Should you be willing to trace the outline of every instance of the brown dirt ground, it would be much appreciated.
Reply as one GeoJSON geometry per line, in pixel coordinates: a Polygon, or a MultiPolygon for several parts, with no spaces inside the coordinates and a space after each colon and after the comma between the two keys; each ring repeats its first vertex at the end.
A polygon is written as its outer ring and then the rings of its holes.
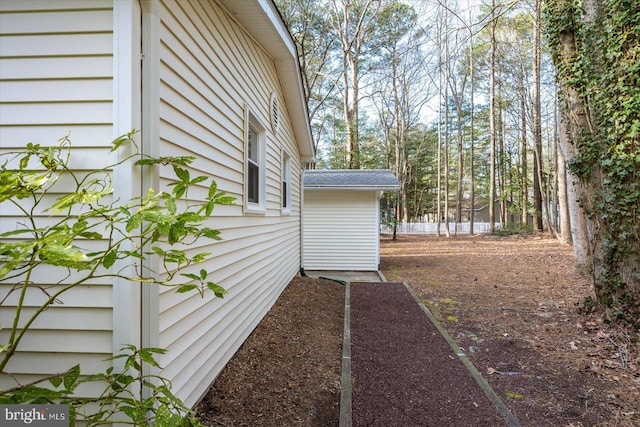
{"type": "Polygon", "coordinates": [[[344,303],[344,286],[333,281],[296,276],[283,292],[278,300],[223,370],[196,409],[205,426],[337,426],[339,419],[339,411],[344,303]]]}
{"type": "MultiPolygon", "coordinates": [[[[573,273],[571,248],[546,237],[525,235],[507,237],[481,236],[444,238],[400,235],[395,242],[385,235],[381,242],[382,270],[388,281],[407,281],[448,330],[523,426],[640,426],[640,332],[604,324],[599,315],[579,309],[585,297],[591,294],[589,278],[573,273]]],[[[204,425],[213,426],[334,426],[339,423],[340,363],[343,325],[343,286],[330,281],[296,277],[257,328],[219,376],[197,409],[204,425]]]]}

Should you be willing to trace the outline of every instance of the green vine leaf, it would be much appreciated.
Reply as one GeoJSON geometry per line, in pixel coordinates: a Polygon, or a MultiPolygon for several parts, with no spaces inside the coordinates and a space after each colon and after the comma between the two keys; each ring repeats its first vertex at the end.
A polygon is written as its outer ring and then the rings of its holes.
{"type": "Polygon", "coordinates": [[[76,365],[64,376],[64,380],[63,378],[65,389],[68,391],[72,391],[76,388],[77,384],[80,374],[80,365],[76,365]]]}
{"type": "Polygon", "coordinates": [[[212,282],[207,282],[207,288],[214,292],[215,296],[222,299],[227,292],[224,288],[212,282]]]}
{"type": "Polygon", "coordinates": [[[105,268],[109,268],[114,265],[117,259],[118,254],[117,249],[115,249],[107,253],[103,260],[103,265],[105,268]]]}
{"type": "Polygon", "coordinates": [[[51,265],[69,267],[79,270],[83,270],[91,268],[88,258],[82,250],[72,245],[64,245],[52,243],[44,246],[38,252],[40,259],[44,262],[51,265]]]}

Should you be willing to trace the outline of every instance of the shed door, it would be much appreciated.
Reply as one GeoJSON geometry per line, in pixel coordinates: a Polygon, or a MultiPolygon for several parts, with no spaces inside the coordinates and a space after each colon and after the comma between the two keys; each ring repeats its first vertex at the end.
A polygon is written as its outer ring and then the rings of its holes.
{"type": "Polygon", "coordinates": [[[339,190],[305,190],[303,218],[303,267],[307,270],[347,270],[374,271],[378,269],[379,259],[378,208],[377,192],[373,191],[339,190]]]}

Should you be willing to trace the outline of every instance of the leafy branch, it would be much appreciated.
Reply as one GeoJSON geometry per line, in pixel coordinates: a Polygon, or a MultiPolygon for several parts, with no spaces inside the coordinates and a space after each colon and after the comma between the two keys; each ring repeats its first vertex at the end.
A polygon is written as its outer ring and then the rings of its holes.
{"type": "MultiPolygon", "coordinates": [[[[195,159],[187,156],[153,158],[140,152],[132,131],[112,141],[110,153],[128,146],[130,154],[99,169],[86,172],[76,170],[69,164],[74,152],[68,136],[59,140],[55,147],[29,143],[22,151],[0,153],[0,203],[13,206],[20,214],[22,222],[16,223],[16,229],[0,233],[0,288],[5,295],[0,295],[0,305],[14,310],[11,325],[2,325],[8,330],[7,341],[0,344],[0,372],[15,379],[17,386],[0,391],[0,403],[47,402],[64,400],[72,394],[78,382],[79,368],[51,376],[45,376],[36,382],[21,384],[6,369],[23,339],[36,320],[51,306],[61,301],[65,293],[80,285],[90,283],[96,279],[120,280],[174,287],[177,292],[197,291],[202,297],[208,289],[217,297],[223,297],[226,291],[209,279],[206,269],[200,269],[199,274],[182,273],[186,267],[205,261],[211,254],[207,252],[188,254],[186,249],[202,238],[221,240],[220,231],[205,225],[217,205],[232,204],[234,199],[218,189],[214,179],[208,184],[206,198],[195,202],[188,199],[188,191],[195,186],[203,187],[210,179],[206,176],[191,177],[189,166],[195,159]],[[111,176],[115,168],[152,166],[171,167],[176,178],[169,186],[170,191],[148,190],[147,194],[124,202],[115,199],[111,176]],[[52,285],[44,286],[33,282],[34,273],[45,267],[49,278],[61,274],[62,278],[52,285]],[[159,259],[160,271],[150,271],[145,261],[153,257],[159,259]],[[39,288],[46,297],[41,301],[29,290],[39,288]],[[55,391],[37,385],[48,381],[55,391]],[[30,312],[26,311],[27,302],[36,309],[30,312]]],[[[143,402],[142,395],[133,400],[122,394],[132,384],[126,373],[115,376],[110,373],[89,377],[87,381],[104,380],[117,390],[116,397],[104,395],[98,398],[135,421],[157,404],[157,417],[161,417],[169,399],[175,409],[179,407],[165,379],[141,377],[141,363],[157,365],[151,354],[160,353],[162,349],[138,349],[128,345],[117,358],[126,358],[125,371],[137,369],[139,388],[152,388],[153,402],[143,402]]]]}

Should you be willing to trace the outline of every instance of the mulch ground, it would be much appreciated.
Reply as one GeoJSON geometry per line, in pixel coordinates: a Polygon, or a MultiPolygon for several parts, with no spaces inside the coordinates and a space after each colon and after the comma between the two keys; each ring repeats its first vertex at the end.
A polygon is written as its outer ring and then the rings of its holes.
{"type": "Polygon", "coordinates": [[[495,427],[506,424],[488,398],[456,355],[451,347],[437,330],[402,283],[351,283],[351,346],[353,391],[352,406],[354,426],[454,426],[458,427],[490,426],[495,427]]]}
{"type": "Polygon", "coordinates": [[[389,281],[407,281],[422,301],[438,318],[523,426],[575,427],[580,426],[640,426],[640,332],[603,322],[600,313],[589,313],[583,309],[584,298],[593,294],[590,278],[574,272],[572,248],[553,239],[537,235],[520,235],[501,237],[480,235],[448,238],[431,236],[400,236],[396,242],[387,237],[382,243],[382,270],[389,281]]]}
{"type": "Polygon", "coordinates": [[[337,426],[339,419],[340,385],[343,328],[344,324],[344,286],[332,281],[305,277],[296,277],[283,292],[279,299],[218,377],[196,409],[204,426],[337,426]]]}
{"type": "MultiPolygon", "coordinates": [[[[640,425],[640,332],[604,323],[599,314],[584,311],[582,301],[592,293],[590,278],[574,273],[571,248],[549,238],[527,235],[508,237],[480,236],[467,237],[401,236],[394,242],[386,235],[381,242],[381,270],[390,282],[408,282],[419,298],[439,320],[523,426],[529,427],[554,426],[615,426],[628,427],[640,425]]],[[[344,299],[344,286],[331,281],[297,277],[289,285],[271,310],[218,377],[196,410],[206,426],[338,426],[344,299]]]]}

